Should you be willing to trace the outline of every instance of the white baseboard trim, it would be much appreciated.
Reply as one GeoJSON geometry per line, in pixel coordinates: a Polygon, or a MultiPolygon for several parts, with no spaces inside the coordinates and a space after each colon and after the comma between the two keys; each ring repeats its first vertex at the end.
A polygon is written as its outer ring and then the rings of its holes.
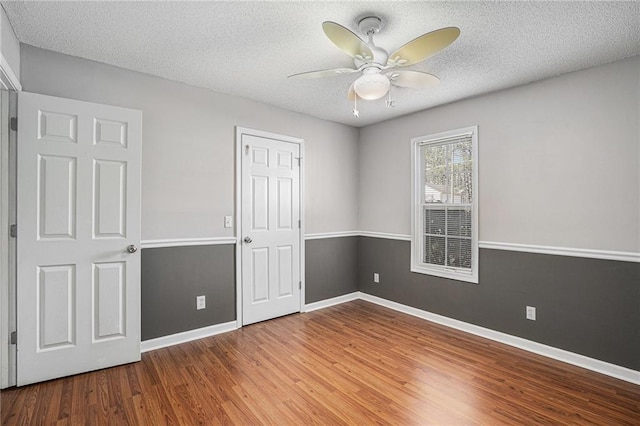
{"type": "MultiPolygon", "coordinates": [[[[372,303],[429,321],[514,347],[609,376],[629,382],[640,385],[640,371],[634,370],[532,341],[443,316],[361,292],[354,292],[348,294],[305,305],[304,312],[310,312],[347,302],[360,299],[372,303]]],[[[207,337],[239,329],[235,320],[229,322],[152,339],[141,342],[141,349],[142,353],[207,337]]]]}
{"type": "Polygon", "coordinates": [[[236,237],[211,237],[209,238],[189,238],[167,239],[145,240],[141,240],[141,246],[143,249],[148,248],[157,248],[174,247],[189,246],[212,245],[236,244],[236,237]]]}
{"type": "Polygon", "coordinates": [[[360,299],[439,324],[505,344],[560,361],[600,373],[632,383],[640,385],[640,371],[630,369],[539,343],[450,318],[388,300],[361,292],[360,299]]]}
{"type": "Polygon", "coordinates": [[[141,342],[141,351],[142,353],[175,345],[227,332],[232,331],[237,329],[236,320],[228,322],[214,325],[197,329],[174,334],[153,339],[147,340],[141,342]]]}
{"type": "Polygon", "coordinates": [[[309,304],[305,304],[303,312],[309,312],[325,308],[339,304],[359,299],[360,297],[360,292],[355,292],[347,294],[309,304]]]}

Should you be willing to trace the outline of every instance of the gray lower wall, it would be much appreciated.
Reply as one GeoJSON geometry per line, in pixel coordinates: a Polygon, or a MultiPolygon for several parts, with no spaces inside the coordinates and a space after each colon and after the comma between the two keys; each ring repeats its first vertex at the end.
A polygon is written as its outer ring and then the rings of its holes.
{"type": "Polygon", "coordinates": [[[311,303],[339,296],[358,291],[358,253],[359,237],[341,237],[306,241],[305,247],[306,253],[305,276],[305,303],[311,303]]]}
{"type": "Polygon", "coordinates": [[[235,259],[235,244],[201,246],[142,249],[141,288],[141,339],[145,340],[236,320],[235,259]],[[206,295],[206,310],[196,310],[196,296],[206,295]]]}
{"type": "Polygon", "coordinates": [[[640,264],[636,263],[485,249],[480,249],[480,276],[478,285],[410,272],[410,242],[366,237],[359,237],[359,291],[431,312],[636,370],[640,370],[640,264]],[[525,320],[526,305],[537,307],[537,321],[525,320]],[[373,283],[373,272],[380,273],[380,284],[373,283]]]}
{"type": "MultiPolygon", "coordinates": [[[[142,341],[236,320],[235,259],[235,244],[225,245],[157,248],[142,250],[142,312],[141,319],[142,341]],[[203,310],[196,310],[196,296],[206,295],[207,307],[203,310]]],[[[305,288],[306,304],[358,291],[358,237],[342,237],[307,241],[305,245],[306,255],[306,279],[305,288]]]]}
{"type": "MultiPolygon", "coordinates": [[[[480,249],[480,277],[478,285],[410,272],[410,242],[368,237],[341,237],[306,241],[306,304],[358,291],[452,318],[636,370],[640,370],[640,264],[636,263],[485,249],[480,249]],[[537,321],[525,320],[526,305],[537,307],[537,321]],[[380,273],[380,284],[373,283],[373,272],[380,273]]],[[[223,245],[142,249],[142,341],[154,338],[235,320],[235,245],[223,245]],[[194,308],[197,295],[207,295],[207,309],[198,311],[194,308]]]]}

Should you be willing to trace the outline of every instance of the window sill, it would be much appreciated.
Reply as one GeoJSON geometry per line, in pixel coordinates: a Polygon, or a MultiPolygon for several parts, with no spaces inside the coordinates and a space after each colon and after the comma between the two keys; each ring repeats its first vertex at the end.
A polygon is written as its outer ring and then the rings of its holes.
{"type": "Polygon", "coordinates": [[[441,269],[432,268],[420,266],[416,266],[412,265],[411,272],[440,277],[454,280],[467,282],[477,284],[479,283],[477,271],[467,273],[465,272],[459,272],[441,269]]]}

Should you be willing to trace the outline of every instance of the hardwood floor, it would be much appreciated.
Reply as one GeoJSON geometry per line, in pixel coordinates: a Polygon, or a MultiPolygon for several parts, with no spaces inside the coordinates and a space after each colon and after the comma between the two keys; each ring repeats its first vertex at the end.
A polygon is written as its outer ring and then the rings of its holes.
{"type": "Polygon", "coordinates": [[[640,424],[640,386],[618,380],[438,325],[362,301],[355,301],[306,314],[297,314],[245,327],[240,330],[143,354],[141,362],[1,392],[2,424],[114,425],[209,424],[442,424],[640,424]]]}

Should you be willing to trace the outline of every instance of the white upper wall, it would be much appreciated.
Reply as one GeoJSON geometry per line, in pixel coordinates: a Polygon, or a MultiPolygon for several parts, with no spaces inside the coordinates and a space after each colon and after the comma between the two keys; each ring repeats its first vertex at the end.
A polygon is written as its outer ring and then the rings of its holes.
{"type": "MultiPolygon", "coordinates": [[[[410,138],[473,125],[479,125],[479,241],[618,251],[640,252],[640,56],[625,60],[450,104],[360,129],[359,156],[359,224],[361,230],[402,234],[410,234],[411,185],[410,138]]],[[[415,96],[429,96],[427,91],[415,96]]]]}
{"type": "Polygon", "coordinates": [[[357,229],[357,130],[348,126],[314,118],[261,103],[218,93],[123,69],[22,44],[22,84],[25,91],[143,110],[142,185],[142,239],[155,239],[220,237],[233,236],[233,229],[224,229],[224,215],[234,215],[235,126],[239,126],[303,138],[305,142],[305,216],[307,233],[350,231],[357,229]]]}
{"type": "Polygon", "coordinates": [[[640,252],[640,57],[633,58],[451,104],[359,129],[332,123],[241,98],[228,96],[95,62],[22,45],[22,83],[26,91],[141,109],[143,113],[142,239],[209,237],[232,236],[232,230],[223,228],[223,216],[234,214],[234,128],[241,126],[304,138],[306,142],[306,232],[315,233],[359,230],[403,234],[410,234],[410,138],[479,124],[480,188],[480,241],[619,251],[640,252]]]}
{"type": "Polygon", "coordinates": [[[14,87],[12,88],[19,88],[20,68],[20,45],[7,16],[3,8],[0,5],[0,51],[2,64],[2,68],[7,75],[0,76],[0,78],[5,85],[7,85],[6,79],[9,78],[14,87]]]}

